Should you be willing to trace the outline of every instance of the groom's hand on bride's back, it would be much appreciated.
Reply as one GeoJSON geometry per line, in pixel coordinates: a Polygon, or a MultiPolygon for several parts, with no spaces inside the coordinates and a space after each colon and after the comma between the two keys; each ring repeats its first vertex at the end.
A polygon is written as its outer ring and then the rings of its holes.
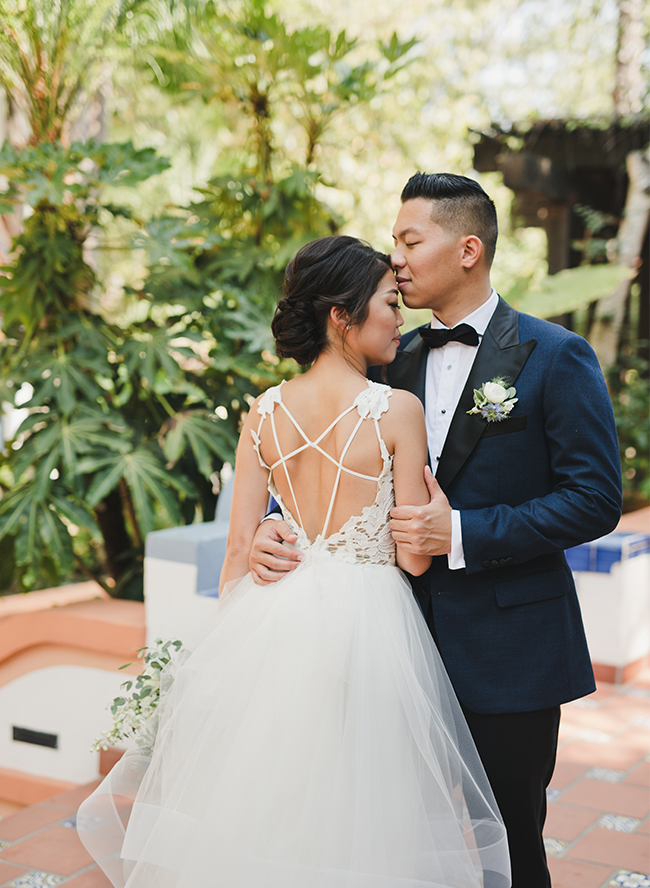
{"type": "Polygon", "coordinates": [[[259,526],[254,537],[249,558],[249,567],[254,582],[259,585],[267,585],[275,582],[297,567],[304,556],[301,552],[283,544],[285,543],[294,544],[298,538],[284,521],[274,520],[265,520],[259,526]]]}

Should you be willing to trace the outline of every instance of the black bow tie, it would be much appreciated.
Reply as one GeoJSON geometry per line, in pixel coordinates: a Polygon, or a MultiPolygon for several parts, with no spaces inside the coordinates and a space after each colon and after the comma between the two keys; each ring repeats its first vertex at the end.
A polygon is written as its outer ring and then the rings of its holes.
{"type": "Polygon", "coordinates": [[[470,346],[478,346],[479,342],[479,336],[476,330],[468,324],[463,323],[452,329],[436,329],[429,327],[424,327],[419,329],[419,334],[429,348],[436,348],[441,347],[452,341],[457,341],[470,346]]]}

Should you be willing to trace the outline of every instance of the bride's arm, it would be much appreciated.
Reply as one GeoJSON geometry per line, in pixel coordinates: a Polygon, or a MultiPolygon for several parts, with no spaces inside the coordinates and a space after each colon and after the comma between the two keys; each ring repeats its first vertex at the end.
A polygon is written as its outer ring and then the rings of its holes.
{"type": "Polygon", "coordinates": [[[237,449],[235,476],[226,553],[220,577],[219,589],[220,594],[226,583],[240,578],[247,574],[249,569],[249,555],[255,531],[265,514],[268,501],[268,471],[261,466],[253,445],[251,430],[258,427],[257,399],[253,404],[243,426],[237,449]]]}
{"type": "MultiPolygon", "coordinates": [[[[402,390],[393,390],[390,409],[385,417],[394,450],[393,468],[396,506],[423,506],[430,503],[430,495],[424,479],[424,469],[428,461],[426,429],[423,407],[418,398],[410,393],[402,390]]],[[[396,559],[399,567],[415,576],[419,576],[427,570],[431,562],[431,557],[427,555],[419,555],[409,551],[407,546],[396,541],[396,559]]]]}

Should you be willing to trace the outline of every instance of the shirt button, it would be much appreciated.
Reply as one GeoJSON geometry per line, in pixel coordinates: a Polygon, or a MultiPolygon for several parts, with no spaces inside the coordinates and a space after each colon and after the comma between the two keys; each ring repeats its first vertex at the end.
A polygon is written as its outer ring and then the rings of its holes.
{"type": "Polygon", "coordinates": [[[452,365],[447,365],[447,369],[450,370],[452,369],[452,365]]]}
{"type": "Polygon", "coordinates": [[[437,462],[438,461],[440,460],[440,456],[436,456],[435,458],[437,462]]]}
{"type": "Polygon", "coordinates": [[[442,409],[441,412],[443,414],[445,414],[446,413],[446,409],[442,409]]]}

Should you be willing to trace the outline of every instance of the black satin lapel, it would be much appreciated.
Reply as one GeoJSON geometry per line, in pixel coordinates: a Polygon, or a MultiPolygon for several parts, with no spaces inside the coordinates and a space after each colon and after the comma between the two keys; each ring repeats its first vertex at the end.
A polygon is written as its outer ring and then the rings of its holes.
{"type": "Polygon", "coordinates": [[[518,313],[507,303],[499,296],[499,301],[494,313],[487,328],[488,329],[502,350],[519,344],[518,317],[518,313]]]}
{"type": "Polygon", "coordinates": [[[398,352],[396,358],[388,367],[388,382],[393,387],[408,390],[415,394],[424,406],[425,398],[426,366],[429,349],[417,333],[404,348],[398,352]]]}
{"type": "Polygon", "coordinates": [[[513,385],[536,344],[536,340],[519,343],[517,312],[501,300],[484,336],[452,420],[439,463],[436,477],[442,489],[447,489],[475,447],[486,428],[486,421],[477,415],[467,415],[474,405],[473,391],[497,376],[505,377],[513,385]]]}

